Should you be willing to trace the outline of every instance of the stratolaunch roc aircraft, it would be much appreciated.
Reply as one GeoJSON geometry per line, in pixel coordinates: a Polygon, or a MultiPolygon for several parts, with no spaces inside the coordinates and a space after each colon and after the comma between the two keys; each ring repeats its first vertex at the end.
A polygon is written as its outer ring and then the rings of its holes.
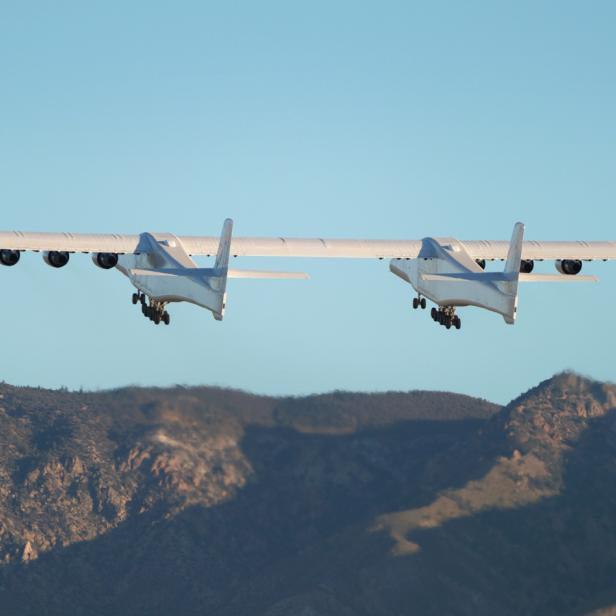
{"type": "Polygon", "coordinates": [[[580,275],[583,261],[616,259],[616,242],[591,242],[523,241],[524,225],[516,222],[511,241],[461,241],[449,237],[407,241],[385,240],[361,240],[232,237],[233,221],[226,219],[220,237],[177,236],[167,233],[144,233],[137,235],[0,232],[0,263],[6,266],[17,265],[22,251],[42,252],[44,261],[56,269],[68,264],[71,253],[91,253],[94,264],[103,269],[116,268],[127,276],[136,289],[132,296],[133,304],[140,304],[143,314],[155,323],[169,324],[170,316],[166,309],[169,303],[187,301],[210,310],[216,320],[222,320],[226,302],[227,278],[309,278],[302,273],[243,270],[229,268],[230,256],[360,258],[390,259],[390,271],[414,287],[413,308],[426,309],[426,299],[435,302],[430,314],[433,320],[446,327],[460,329],[461,321],[455,308],[466,306],[475,306],[500,314],[508,324],[515,324],[519,282],[597,281],[596,277],[580,275]],[[534,261],[554,260],[558,274],[533,274],[534,261]],[[193,261],[192,256],[216,256],[212,268],[201,268],[193,261]],[[503,271],[493,272],[484,271],[487,260],[505,262],[503,271]]]}

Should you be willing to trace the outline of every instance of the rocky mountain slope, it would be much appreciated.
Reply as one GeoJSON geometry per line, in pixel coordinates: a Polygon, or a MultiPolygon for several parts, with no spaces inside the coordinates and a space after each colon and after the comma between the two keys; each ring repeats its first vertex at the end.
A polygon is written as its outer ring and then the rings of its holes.
{"type": "Polygon", "coordinates": [[[616,593],[616,387],[564,373],[539,385],[502,409],[485,401],[445,393],[333,394],[303,398],[270,398],[211,388],[129,389],[93,394],[0,386],[0,614],[214,614],[224,616],[386,616],[416,614],[610,614],[616,593]]]}

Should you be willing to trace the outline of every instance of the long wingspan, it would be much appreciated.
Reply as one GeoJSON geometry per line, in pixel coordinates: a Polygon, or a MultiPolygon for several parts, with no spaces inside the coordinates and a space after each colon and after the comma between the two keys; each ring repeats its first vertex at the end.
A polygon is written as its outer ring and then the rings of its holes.
{"type": "MultiPolygon", "coordinates": [[[[235,237],[230,245],[232,256],[280,257],[363,258],[418,258],[422,245],[422,240],[382,240],[267,237],[235,237]]],[[[0,250],[39,251],[63,251],[67,252],[131,254],[137,251],[139,235],[58,233],[16,232],[0,232],[0,250]]],[[[607,260],[616,259],[616,241],[524,241],[521,258],[536,260],[576,259],[581,260],[607,260]]],[[[461,241],[467,253],[476,259],[506,259],[510,242],[495,240],[461,241]]],[[[212,256],[217,254],[220,237],[212,236],[179,236],[188,254],[195,256],[212,256]]]]}

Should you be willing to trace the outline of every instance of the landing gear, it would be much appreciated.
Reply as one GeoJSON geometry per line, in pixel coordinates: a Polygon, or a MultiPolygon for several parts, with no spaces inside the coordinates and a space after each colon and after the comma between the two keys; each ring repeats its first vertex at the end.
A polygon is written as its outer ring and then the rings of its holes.
{"type": "Polygon", "coordinates": [[[419,296],[413,298],[412,305],[413,309],[418,309],[416,308],[421,307],[422,310],[426,308],[426,299],[423,297],[419,296]]]}
{"type": "Polygon", "coordinates": [[[449,330],[452,326],[458,330],[461,328],[461,320],[459,316],[455,314],[455,306],[444,306],[437,308],[433,307],[431,310],[431,316],[433,320],[444,326],[449,330]]]}
{"type": "Polygon", "coordinates": [[[142,292],[132,293],[132,301],[133,305],[135,305],[140,302],[144,306],[146,302],[146,298],[145,294],[141,293],[142,292]]]}
{"type": "Polygon", "coordinates": [[[132,294],[132,303],[135,304],[140,303],[142,314],[153,322],[158,325],[162,322],[168,326],[170,323],[170,315],[165,309],[165,302],[162,302],[150,299],[150,304],[147,303],[147,299],[145,294],[140,292],[132,294]]]}

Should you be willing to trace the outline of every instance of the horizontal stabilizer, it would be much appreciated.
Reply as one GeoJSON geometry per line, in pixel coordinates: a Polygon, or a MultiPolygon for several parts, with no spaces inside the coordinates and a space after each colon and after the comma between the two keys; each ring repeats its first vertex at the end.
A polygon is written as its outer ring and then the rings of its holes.
{"type": "MultiPolygon", "coordinates": [[[[225,276],[225,271],[215,268],[170,268],[165,270],[147,269],[130,269],[131,275],[146,276],[167,277],[174,276],[216,278],[225,276]]],[[[227,278],[246,279],[309,279],[309,274],[301,272],[284,272],[234,269],[227,269],[227,278]]]]}
{"type": "Polygon", "coordinates": [[[591,275],[582,275],[540,274],[526,274],[522,273],[519,278],[520,282],[598,282],[598,277],[591,275]]]}
{"type": "Polygon", "coordinates": [[[472,281],[495,282],[512,281],[516,276],[505,272],[483,272],[479,273],[471,272],[463,272],[461,273],[439,274],[421,274],[422,280],[428,281],[451,282],[472,281]]]}
{"type": "Polygon", "coordinates": [[[224,276],[224,271],[211,268],[198,268],[177,268],[157,269],[135,268],[128,270],[132,276],[145,276],[168,277],[177,276],[175,277],[190,276],[219,277],[224,276]]]}
{"type": "MultiPolygon", "coordinates": [[[[440,274],[422,274],[421,279],[427,281],[452,282],[471,281],[494,282],[503,282],[512,280],[512,274],[505,272],[482,272],[480,273],[468,272],[462,273],[440,274]]],[[[598,277],[591,275],[529,274],[520,273],[519,276],[519,282],[598,282],[598,277]]]]}
{"type": "Polygon", "coordinates": [[[307,273],[299,272],[282,272],[268,271],[252,270],[230,269],[228,271],[228,277],[231,278],[256,279],[309,279],[309,275],[307,273]]]}

